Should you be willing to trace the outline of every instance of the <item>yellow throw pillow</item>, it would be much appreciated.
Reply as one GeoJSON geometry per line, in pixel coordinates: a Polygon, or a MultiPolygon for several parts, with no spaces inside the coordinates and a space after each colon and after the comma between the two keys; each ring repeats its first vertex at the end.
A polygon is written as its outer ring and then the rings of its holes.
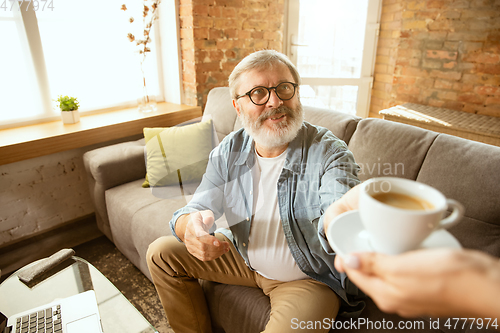
{"type": "Polygon", "coordinates": [[[144,135],[146,143],[146,164],[147,170],[146,179],[141,187],[156,187],[197,181],[201,181],[202,177],[205,172],[208,161],[209,155],[214,146],[213,141],[213,130],[212,119],[206,121],[188,125],[165,128],[144,128],[144,135]]]}

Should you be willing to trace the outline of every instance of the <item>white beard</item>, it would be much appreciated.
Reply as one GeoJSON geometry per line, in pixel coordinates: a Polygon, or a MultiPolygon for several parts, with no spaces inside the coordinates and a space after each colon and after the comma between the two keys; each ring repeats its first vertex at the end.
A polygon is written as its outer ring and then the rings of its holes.
{"type": "Polygon", "coordinates": [[[294,110],[285,106],[281,106],[262,114],[256,119],[252,119],[247,115],[243,109],[240,113],[240,117],[244,128],[257,144],[265,148],[271,149],[283,146],[292,141],[297,135],[301,127],[304,120],[304,115],[302,105],[299,103],[296,109],[294,110]],[[286,115],[286,120],[275,125],[273,125],[273,128],[264,127],[263,123],[267,119],[275,115],[283,113],[286,115]]]}

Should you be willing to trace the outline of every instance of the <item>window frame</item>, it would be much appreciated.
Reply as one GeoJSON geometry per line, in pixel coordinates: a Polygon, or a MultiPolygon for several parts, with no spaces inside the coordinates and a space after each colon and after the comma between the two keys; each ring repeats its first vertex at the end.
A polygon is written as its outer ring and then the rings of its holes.
{"type": "MultiPolygon", "coordinates": [[[[156,48],[159,89],[159,94],[156,101],[181,104],[183,99],[181,57],[179,31],[179,19],[177,1],[163,1],[159,7],[159,18],[154,27],[156,48]]],[[[50,90],[47,67],[45,60],[36,12],[28,6],[34,6],[32,1],[16,1],[14,11],[20,10],[21,21],[27,41],[34,72],[33,75],[36,79],[37,86],[42,105],[41,109],[42,113],[28,120],[21,119],[7,120],[0,119],[0,129],[13,128],[59,120],[61,116],[53,110],[53,97],[50,90]]],[[[102,108],[80,110],[85,115],[89,115],[138,106],[138,103],[129,101],[102,108]]]]}
{"type": "MultiPolygon", "coordinates": [[[[318,85],[327,86],[358,86],[358,95],[356,107],[356,115],[363,118],[368,117],[371,97],[371,90],[373,85],[377,43],[380,29],[380,21],[382,5],[382,0],[368,0],[367,16],[366,23],[364,44],[360,78],[333,78],[301,77],[303,85],[310,85],[314,86],[318,85]]],[[[285,11],[286,15],[285,22],[285,35],[283,49],[292,62],[297,66],[297,53],[295,50],[299,47],[308,46],[297,43],[299,27],[299,18],[300,0],[286,0],[285,5],[285,11]]]]}

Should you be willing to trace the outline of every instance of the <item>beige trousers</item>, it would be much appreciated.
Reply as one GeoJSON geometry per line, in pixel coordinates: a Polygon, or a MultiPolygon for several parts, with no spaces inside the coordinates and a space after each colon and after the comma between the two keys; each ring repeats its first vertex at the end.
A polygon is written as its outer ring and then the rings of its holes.
{"type": "Polygon", "coordinates": [[[217,239],[228,241],[231,245],[230,251],[215,260],[203,262],[191,255],[187,250],[185,245],[172,236],[161,237],[149,246],[147,257],[149,270],[170,324],[174,331],[179,333],[212,332],[210,316],[206,301],[201,286],[196,279],[202,279],[222,283],[260,288],[270,298],[271,306],[270,318],[264,332],[269,333],[294,332],[329,332],[323,326],[318,325],[312,330],[307,328],[307,324],[322,322],[326,318],[331,322],[337,315],[340,305],[339,297],[326,285],[312,279],[283,282],[268,279],[249,269],[243,259],[228,239],[223,234],[216,234],[217,239]]]}

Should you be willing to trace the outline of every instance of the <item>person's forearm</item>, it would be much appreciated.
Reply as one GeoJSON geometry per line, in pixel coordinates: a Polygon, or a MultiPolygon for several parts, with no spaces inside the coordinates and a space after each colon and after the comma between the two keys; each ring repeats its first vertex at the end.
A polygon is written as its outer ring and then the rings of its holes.
{"type": "Polygon", "coordinates": [[[189,214],[183,214],[185,215],[181,215],[177,220],[175,226],[175,232],[181,241],[184,242],[184,238],[185,234],[186,226],[188,222],[189,218],[189,214]]]}

